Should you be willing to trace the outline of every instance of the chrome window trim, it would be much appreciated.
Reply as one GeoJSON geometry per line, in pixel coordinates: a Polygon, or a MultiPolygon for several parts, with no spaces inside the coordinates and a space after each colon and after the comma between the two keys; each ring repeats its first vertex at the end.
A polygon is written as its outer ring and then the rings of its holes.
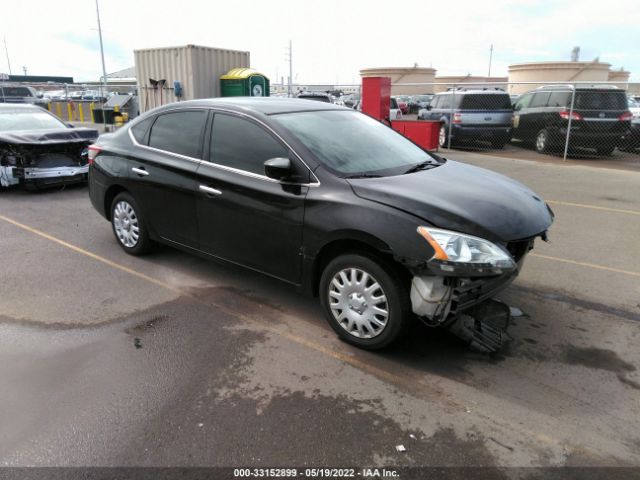
{"type": "Polygon", "coordinates": [[[251,115],[227,109],[215,107],[189,107],[187,108],[171,108],[158,113],[157,115],[174,112],[193,110],[204,110],[211,111],[215,114],[217,112],[239,116],[255,121],[261,125],[281,141],[290,150],[309,172],[312,177],[316,181],[308,183],[285,182],[273,179],[266,176],[216,163],[195,158],[172,152],[159,149],[145,145],[140,144],[134,136],[131,129],[132,125],[127,127],[129,136],[133,144],[138,147],[161,153],[166,154],[182,159],[197,163],[199,165],[204,165],[208,166],[273,183],[277,183],[285,185],[292,185],[313,187],[317,187],[321,185],[320,181],[311,169],[296,151],[276,132],[267,124],[251,115]]]}

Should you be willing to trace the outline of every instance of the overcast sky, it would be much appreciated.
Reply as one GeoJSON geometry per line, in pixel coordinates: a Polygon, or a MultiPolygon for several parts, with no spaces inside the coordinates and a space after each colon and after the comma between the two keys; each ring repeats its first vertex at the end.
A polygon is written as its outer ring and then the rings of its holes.
{"type": "MultiPolygon", "coordinates": [[[[290,38],[293,42],[294,78],[300,83],[359,83],[359,68],[385,66],[432,66],[442,75],[487,75],[490,44],[494,45],[492,75],[507,75],[508,64],[527,61],[568,60],[573,46],[581,46],[581,60],[599,59],[631,71],[633,80],[640,81],[640,1],[636,0],[532,0],[452,1],[398,0],[388,1],[289,0],[232,1],[100,0],[107,73],[133,66],[133,49],[191,44],[250,51],[252,66],[273,79],[287,75],[286,49],[290,38]]],[[[15,8],[5,9],[0,19],[0,34],[6,38],[12,72],[20,75],[24,65],[32,75],[69,75],[78,81],[98,79],[101,69],[96,21],[95,0],[30,0],[15,8]]],[[[0,72],[9,72],[5,54],[0,56],[0,72]]]]}

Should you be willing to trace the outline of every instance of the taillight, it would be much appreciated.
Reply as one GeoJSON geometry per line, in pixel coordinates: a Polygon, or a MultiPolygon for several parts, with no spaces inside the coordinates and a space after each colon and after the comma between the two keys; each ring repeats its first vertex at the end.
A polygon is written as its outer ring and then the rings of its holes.
{"type": "Polygon", "coordinates": [[[626,111],[619,117],[619,121],[630,121],[633,119],[633,115],[630,111],[626,111]]]}
{"type": "Polygon", "coordinates": [[[94,145],[90,145],[88,148],[88,163],[91,165],[94,161],[94,160],[97,156],[102,150],[99,146],[94,145]]]}
{"type": "Polygon", "coordinates": [[[566,110],[563,110],[559,112],[560,117],[566,120],[570,118],[575,121],[578,121],[583,120],[583,116],[580,114],[576,112],[570,112],[566,110]]]}
{"type": "Polygon", "coordinates": [[[458,113],[454,113],[452,123],[457,124],[462,123],[462,114],[458,113]]]}

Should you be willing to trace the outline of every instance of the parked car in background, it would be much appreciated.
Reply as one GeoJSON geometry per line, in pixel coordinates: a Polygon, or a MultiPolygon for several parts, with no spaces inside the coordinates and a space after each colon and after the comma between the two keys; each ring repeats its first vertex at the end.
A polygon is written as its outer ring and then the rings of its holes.
{"type": "Polygon", "coordinates": [[[511,139],[511,125],[512,109],[510,97],[507,93],[501,90],[474,90],[459,89],[436,94],[427,107],[419,111],[418,119],[437,121],[441,123],[439,134],[439,147],[445,147],[465,142],[489,141],[494,148],[502,148],[511,139]]]}
{"type": "Polygon", "coordinates": [[[20,184],[29,189],[35,189],[85,181],[88,173],[88,146],[98,138],[98,131],[90,128],[73,128],[48,111],[33,105],[16,105],[0,104],[0,186],[5,187],[20,184]]]}
{"type": "Polygon", "coordinates": [[[561,149],[565,146],[570,119],[572,123],[569,138],[569,148],[594,148],[599,155],[610,155],[616,147],[622,145],[624,137],[630,134],[632,115],[630,111],[625,91],[612,86],[593,86],[551,85],[541,87],[521,95],[514,107],[512,138],[535,143],[536,150],[540,153],[561,149]]]}
{"type": "Polygon", "coordinates": [[[422,95],[416,95],[412,96],[409,102],[409,107],[410,113],[418,113],[422,109],[426,108],[432,100],[433,95],[429,94],[422,95]]]}
{"type": "Polygon", "coordinates": [[[390,102],[390,109],[389,120],[401,120],[402,118],[402,112],[397,101],[395,97],[391,97],[390,102]]]}
{"type": "Polygon", "coordinates": [[[331,95],[325,92],[317,92],[308,91],[298,94],[297,98],[302,99],[311,100],[328,103],[333,103],[331,95]]]}
{"type": "Polygon", "coordinates": [[[361,94],[357,93],[354,93],[346,95],[343,98],[343,103],[346,107],[355,109],[358,103],[361,99],[361,94]]]}
{"type": "Polygon", "coordinates": [[[405,95],[401,95],[403,96],[396,96],[397,103],[399,108],[403,115],[404,114],[408,114],[409,112],[409,101],[410,97],[405,95]]]}
{"type": "Polygon", "coordinates": [[[30,104],[46,108],[49,103],[49,100],[45,98],[42,93],[38,93],[33,87],[18,85],[2,85],[0,88],[0,103],[19,104],[30,104]]]}
{"type": "Polygon", "coordinates": [[[621,151],[622,150],[630,152],[640,148],[640,102],[629,96],[628,101],[628,106],[632,116],[630,133],[624,138],[620,146],[621,151]]]}
{"type": "Polygon", "coordinates": [[[522,184],[492,172],[432,155],[390,128],[364,114],[326,103],[274,98],[235,97],[181,102],[154,109],[90,146],[89,195],[94,208],[110,222],[116,241],[127,254],[142,255],[157,241],[208,258],[230,262],[275,277],[319,298],[328,322],[342,339],[364,349],[379,349],[392,343],[406,332],[415,314],[434,327],[445,327],[484,351],[495,351],[510,320],[508,306],[501,304],[502,316],[496,314],[491,298],[512,283],[537,236],[544,238],[553,220],[552,212],[541,198],[522,184]]]}

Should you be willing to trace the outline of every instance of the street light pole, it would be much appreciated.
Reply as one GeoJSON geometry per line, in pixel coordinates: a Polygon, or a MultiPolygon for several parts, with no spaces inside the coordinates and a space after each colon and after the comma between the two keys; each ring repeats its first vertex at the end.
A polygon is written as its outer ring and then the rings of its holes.
{"type": "Polygon", "coordinates": [[[493,48],[493,44],[491,44],[490,49],[490,53],[488,71],[488,78],[492,77],[491,76],[491,68],[492,60],[493,48]]]}
{"type": "Polygon", "coordinates": [[[8,67],[9,71],[9,75],[11,75],[12,74],[10,60],[7,44],[6,40],[6,36],[2,39],[4,40],[4,44],[7,62],[8,67]]]}
{"type": "MultiPolygon", "coordinates": [[[[98,0],[96,0],[96,5],[97,19],[99,38],[100,48],[102,67],[102,89],[101,96],[105,98],[106,92],[106,70],[104,54],[102,33],[101,28],[100,16],[98,0]]],[[[105,111],[103,106],[102,112],[103,120],[103,124],[106,132],[107,128],[106,121],[106,116],[105,111]]]]}

